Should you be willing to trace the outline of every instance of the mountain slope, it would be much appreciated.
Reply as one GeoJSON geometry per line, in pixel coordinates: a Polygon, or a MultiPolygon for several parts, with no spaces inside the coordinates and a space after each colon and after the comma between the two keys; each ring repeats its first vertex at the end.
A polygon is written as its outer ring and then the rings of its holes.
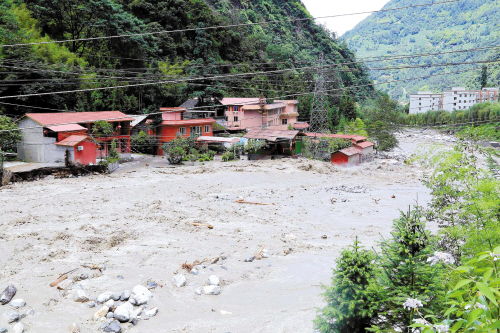
{"type": "MultiPolygon", "coordinates": [[[[352,50],[356,51],[358,57],[389,57],[407,54],[434,53],[468,49],[496,45],[500,45],[500,2],[496,0],[461,0],[457,2],[412,8],[372,14],[343,36],[352,50]]],[[[465,86],[471,88],[478,88],[480,71],[473,71],[377,86],[395,98],[407,99],[407,93],[414,93],[420,90],[431,90],[437,92],[452,86],[465,86]]],[[[498,57],[499,49],[485,50],[487,51],[445,54],[428,57],[416,57],[412,59],[388,61],[369,63],[368,67],[376,68],[399,65],[420,65],[467,62],[490,60],[498,57]]],[[[457,66],[385,70],[373,70],[370,75],[375,81],[380,82],[453,72],[478,67],[482,64],[457,66]]],[[[383,9],[430,3],[430,0],[390,0],[383,9]]],[[[489,64],[489,85],[497,85],[500,81],[500,72],[497,64],[489,64]]]]}
{"type": "MultiPolygon", "coordinates": [[[[0,43],[4,44],[69,39],[77,40],[72,42],[0,49],[0,92],[4,96],[129,85],[125,88],[52,95],[27,97],[18,104],[33,105],[45,108],[76,110],[121,110],[128,113],[157,111],[160,106],[177,106],[188,98],[196,97],[206,101],[225,96],[259,96],[262,90],[268,98],[311,92],[314,87],[312,70],[304,71],[299,68],[314,65],[320,53],[324,53],[328,64],[355,61],[355,55],[345,44],[323,28],[308,20],[297,23],[282,22],[274,24],[156,34],[126,38],[98,39],[107,36],[188,29],[311,17],[300,0],[94,0],[6,0],[0,4],[0,24],[0,43]],[[253,72],[264,72],[258,75],[215,80],[209,77],[253,72]],[[161,81],[166,79],[178,82],[134,87],[134,83],[161,81]],[[179,82],[194,75],[204,80],[193,82],[179,82]],[[293,71],[274,72],[289,69],[293,71]]],[[[356,85],[365,85],[371,82],[363,66],[349,65],[329,82],[329,88],[356,85]]],[[[32,111],[26,107],[0,105],[0,111],[14,115],[32,111]]],[[[355,92],[358,100],[376,95],[372,87],[364,87],[355,92]]],[[[305,118],[310,107],[310,96],[301,96],[300,111],[305,118]]],[[[330,105],[338,105],[341,97],[331,94],[330,105]]]]}

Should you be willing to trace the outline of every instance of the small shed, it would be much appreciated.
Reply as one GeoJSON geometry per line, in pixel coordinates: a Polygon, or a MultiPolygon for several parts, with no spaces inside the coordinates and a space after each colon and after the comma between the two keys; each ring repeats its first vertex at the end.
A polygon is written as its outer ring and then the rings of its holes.
{"type": "Polygon", "coordinates": [[[58,146],[65,147],[69,154],[69,161],[78,164],[87,165],[96,163],[97,148],[95,143],[90,136],[82,135],[71,135],[60,141],[54,144],[58,146]]]}
{"type": "Polygon", "coordinates": [[[368,161],[372,159],[373,157],[374,143],[367,141],[362,141],[364,142],[355,143],[354,146],[356,148],[360,151],[362,155],[361,162],[368,161]]]}
{"type": "Polygon", "coordinates": [[[362,153],[355,147],[351,147],[340,150],[334,153],[332,153],[331,160],[332,164],[348,166],[356,166],[360,164],[362,153]]]}

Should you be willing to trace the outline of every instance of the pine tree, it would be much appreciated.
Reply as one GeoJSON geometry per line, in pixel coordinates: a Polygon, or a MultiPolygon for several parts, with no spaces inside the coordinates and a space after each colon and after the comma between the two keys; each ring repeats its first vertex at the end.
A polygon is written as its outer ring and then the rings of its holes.
{"type": "Polygon", "coordinates": [[[374,258],[373,252],[363,249],[357,239],[354,244],[343,250],[340,257],[336,261],[336,266],[331,286],[326,288],[326,292],[323,294],[327,303],[315,320],[315,325],[318,330],[323,333],[332,332],[352,333],[365,332],[366,328],[371,326],[371,316],[372,312],[365,293],[370,282],[373,278],[374,270],[373,262],[374,258]]]}
{"type": "Polygon", "coordinates": [[[406,213],[401,212],[401,218],[394,220],[390,239],[381,242],[381,254],[376,263],[379,270],[376,280],[370,283],[368,293],[370,302],[377,310],[377,323],[370,331],[388,331],[411,332],[409,325],[413,324],[413,312],[403,308],[404,301],[409,298],[415,298],[421,301],[424,306],[419,310],[423,315],[431,313],[440,313],[443,305],[446,286],[444,282],[443,269],[440,265],[432,266],[427,263],[427,259],[432,255],[434,243],[429,231],[425,229],[425,224],[422,211],[418,206],[406,213]]]}

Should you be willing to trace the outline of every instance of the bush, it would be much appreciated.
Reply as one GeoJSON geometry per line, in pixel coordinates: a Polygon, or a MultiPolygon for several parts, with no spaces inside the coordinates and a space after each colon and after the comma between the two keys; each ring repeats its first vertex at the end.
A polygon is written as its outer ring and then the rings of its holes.
{"type": "Polygon", "coordinates": [[[111,145],[111,147],[108,154],[107,160],[111,163],[117,162],[120,158],[116,146],[116,141],[117,140],[113,139],[111,145]]]}
{"type": "Polygon", "coordinates": [[[154,147],[158,145],[158,141],[154,136],[150,136],[145,133],[146,132],[140,131],[140,133],[131,137],[131,149],[135,152],[139,153],[148,154],[152,152],[154,147]]]}

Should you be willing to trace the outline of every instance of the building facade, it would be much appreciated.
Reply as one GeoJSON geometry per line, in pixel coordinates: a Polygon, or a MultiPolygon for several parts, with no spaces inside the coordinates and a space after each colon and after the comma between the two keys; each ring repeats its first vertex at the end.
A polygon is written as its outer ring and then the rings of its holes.
{"type": "Polygon", "coordinates": [[[495,102],[499,102],[499,88],[484,88],[481,90],[468,90],[463,87],[454,87],[450,90],[443,91],[443,94],[434,94],[431,92],[418,92],[418,94],[410,94],[410,104],[409,113],[412,114],[424,113],[428,111],[435,111],[442,110],[451,112],[457,110],[466,110],[478,103],[490,101],[495,102]]]}
{"type": "Polygon", "coordinates": [[[225,126],[233,129],[237,128],[249,130],[252,129],[262,129],[287,130],[290,124],[293,129],[293,125],[298,122],[298,101],[294,100],[276,100],[272,103],[267,103],[266,99],[262,97],[260,98],[225,98],[220,102],[225,108],[225,126]]]}
{"type": "Polygon", "coordinates": [[[115,140],[118,151],[122,157],[130,156],[130,124],[133,119],[118,111],[106,111],[102,112],[75,112],[53,113],[28,113],[18,122],[18,126],[21,130],[22,139],[17,146],[19,159],[30,162],[49,163],[64,162],[66,150],[73,152],[73,147],[77,147],[70,162],[83,164],[93,163],[88,161],[93,159],[92,155],[105,156],[111,147],[111,142],[115,140]],[[105,136],[94,136],[92,130],[96,121],[105,121],[112,124],[113,133],[105,136]],[[92,137],[97,150],[92,153],[82,152],[86,149],[91,149],[88,143],[80,144],[82,142],[88,142],[87,137],[92,137]]]}
{"type": "Polygon", "coordinates": [[[188,138],[186,137],[193,136],[197,137],[202,136],[213,136],[213,125],[216,121],[211,118],[185,119],[183,114],[188,110],[180,107],[174,107],[172,108],[160,108],[162,119],[161,124],[154,127],[154,133],[158,142],[159,148],[157,152],[159,156],[164,154],[161,148],[162,144],[173,140],[179,137],[188,138]]]}

